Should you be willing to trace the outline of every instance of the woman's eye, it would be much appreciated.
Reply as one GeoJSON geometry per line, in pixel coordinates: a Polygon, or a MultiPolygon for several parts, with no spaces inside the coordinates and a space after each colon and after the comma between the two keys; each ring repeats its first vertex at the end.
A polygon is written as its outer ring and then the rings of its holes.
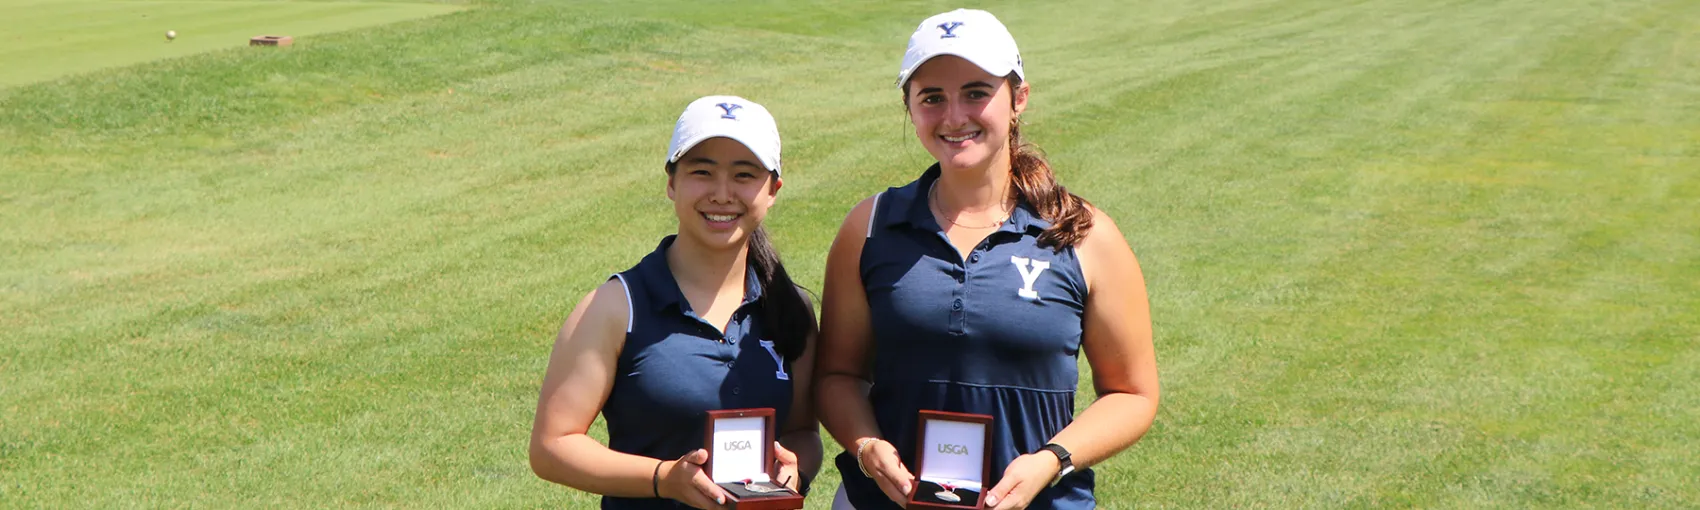
{"type": "Polygon", "coordinates": [[[991,94],[984,91],[971,91],[966,95],[971,99],[976,100],[985,99],[991,97],[991,94]]]}
{"type": "Polygon", "coordinates": [[[931,95],[923,98],[922,101],[923,104],[938,104],[943,102],[943,97],[938,95],[931,95]]]}

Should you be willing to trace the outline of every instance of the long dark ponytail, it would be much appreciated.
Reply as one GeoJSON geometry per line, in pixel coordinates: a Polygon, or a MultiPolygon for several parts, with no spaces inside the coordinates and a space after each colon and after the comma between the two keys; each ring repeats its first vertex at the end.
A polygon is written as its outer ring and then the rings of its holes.
{"type": "Polygon", "coordinates": [[[764,329],[775,344],[775,350],[787,360],[795,361],[804,352],[807,340],[819,333],[812,306],[804,297],[806,290],[795,284],[784,267],[764,228],[759,226],[749,237],[747,258],[750,269],[754,271],[764,290],[759,300],[764,317],[764,329]]]}
{"type": "MultiPolygon", "coordinates": [[[[1029,203],[1041,217],[1052,223],[1037,239],[1039,245],[1061,249],[1073,246],[1082,241],[1094,223],[1087,200],[1070,192],[1056,181],[1055,175],[1041,149],[1023,139],[1020,133],[1020,118],[1012,119],[1008,143],[1010,153],[1013,197],[1029,203]]],[[[1018,75],[1012,73],[1005,77],[1011,88],[1012,108],[1015,94],[1022,82],[1018,75]]]]}
{"type": "MultiPolygon", "coordinates": [[[[794,361],[804,353],[808,340],[816,335],[819,330],[811,303],[805,299],[804,294],[807,290],[795,284],[784,267],[764,228],[759,225],[747,241],[747,266],[754,271],[762,289],[762,294],[758,301],[764,317],[763,330],[774,344],[775,351],[788,361],[794,361]]],[[[671,179],[676,172],[677,163],[667,163],[665,170],[671,179]]]]}

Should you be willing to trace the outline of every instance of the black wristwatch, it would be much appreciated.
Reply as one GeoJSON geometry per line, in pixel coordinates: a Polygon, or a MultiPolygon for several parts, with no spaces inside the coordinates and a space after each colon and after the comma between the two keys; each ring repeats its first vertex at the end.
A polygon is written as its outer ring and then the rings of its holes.
{"type": "Polygon", "coordinates": [[[1065,476],[1073,472],[1074,468],[1071,458],[1070,452],[1060,445],[1053,443],[1048,443],[1040,448],[1041,451],[1048,451],[1054,454],[1059,460],[1060,467],[1058,472],[1050,484],[1050,486],[1054,486],[1065,476]]]}

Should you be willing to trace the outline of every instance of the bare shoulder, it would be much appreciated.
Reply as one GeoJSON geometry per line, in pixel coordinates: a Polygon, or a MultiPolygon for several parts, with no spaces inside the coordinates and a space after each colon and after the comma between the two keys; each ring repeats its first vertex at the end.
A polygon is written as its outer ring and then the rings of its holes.
{"type": "Polygon", "coordinates": [[[565,341],[576,339],[618,343],[623,340],[622,334],[629,329],[631,313],[631,302],[628,291],[622,278],[611,278],[588,293],[580,300],[562,328],[558,340],[565,341]]]}
{"type": "Polygon", "coordinates": [[[1081,243],[1083,250],[1100,256],[1121,251],[1131,251],[1123,233],[1112,217],[1097,207],[1088,205],[1092,215],[1092,226],[1081,243]]]}
{"type": "Polygon", "coordinates": [[[611,277],[601,285],[589,292],[582,301],[589,304],[586,312],[595,314],[600,319],[617,319],[622,322],[629,316],[630,297],[623,278],[611,277]]]}
{"type": "Polygon", "coordinates": [[[858,202],[849,212],[843,222],[840,232],[861,233],[867,232],[872,218],[872,214],[883,192],[865,198],[858,202]]]}
{"type": "Polygon", "coordinates": [[[1124,278],[1139,274],[1138,263],[1123,233],[1117,224],[1108,214],[1094,206],[1090,206],[1094,223],[1076,250],[1089,290],[1099,288],[1098,281],[1107,278],[1118,285],[1125,283],[1124,278]]]}
{"type": "Polygon", "coordinates": [[[873,213],[882,194],[876,194],[859,201],[847,214],[836,236],[828,255],[829,269],[835,261],[848,261],[853,263],[858,259],[866,238],[872,236],[873,213]]]}

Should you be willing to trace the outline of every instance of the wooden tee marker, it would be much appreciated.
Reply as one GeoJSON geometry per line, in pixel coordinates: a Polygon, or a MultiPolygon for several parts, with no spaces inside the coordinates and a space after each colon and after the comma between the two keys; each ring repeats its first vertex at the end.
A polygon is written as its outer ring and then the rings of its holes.
{"type": "Polygon", "coordinates": [[[250,39],[250,46],[269,46],[286,47],[292,45],[293,39],[289,36],[261,35],[263,36],[256,36],[250,39]]]}

